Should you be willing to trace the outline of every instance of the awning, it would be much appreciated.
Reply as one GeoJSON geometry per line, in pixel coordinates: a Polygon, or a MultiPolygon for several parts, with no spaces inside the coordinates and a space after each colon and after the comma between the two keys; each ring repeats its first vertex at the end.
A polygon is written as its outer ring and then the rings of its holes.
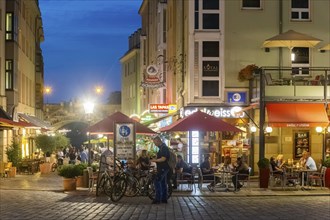
{"type": "Polygon", "coordinates": [[[329,121],[324,104],[320,103],[268,103],[266,105],[268,117],[268,122],[269,126],[276,127],[315,127],[319,126],[324,127],[328,126],[329,121]]]}
{"type": "Polygon", "coordinates": [[[21,113],[18,113],[19,116],[22,120],[19,121],[24,121],[34,125],[34,127],[49,130],[51,127],[50,123],[44,121],[34,116],[29,115],[21,113]]]}

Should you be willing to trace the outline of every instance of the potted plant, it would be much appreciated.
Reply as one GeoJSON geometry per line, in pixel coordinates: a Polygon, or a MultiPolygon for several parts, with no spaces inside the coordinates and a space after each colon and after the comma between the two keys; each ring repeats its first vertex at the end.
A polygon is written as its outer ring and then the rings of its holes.
{"type": "Polygon", "coordinates": [[[74,166],[77,166],[79,170],[79,174],[76,179],[77,179],[76,186],[79,187],[88,187],[86,186],[85,185],[83,180],[83,176],[84,170],[87,170],[87,164],[85,163],[81,163],[74,166]]]}
{"type": "Polygon", "coordinates": [[[65,191],[69,191],[76,190],[76,177],[80,175],[80,169],[78,166],[70,164],[65,164],[67,165],[63,165],[58,171],[58,175],[62,176],[63,178],[63,186],[65,191]]]}
{"type": "Polygon", "coordinates": [[[243,81],[249,80],[253,79],[254,75],[253,75],[256,70],[260,68],[254,64],[250,64],[252,65],[248,65],[239,71],[238,78],[238,80],[242,82],[243,81]]]}
{"type": "Polygon", "coordinates": [[[18,142],[14,139],[13,138],[12,143],[7,149],[6,152],[8,160],[8,161],[12,163],[12,167],[10,168],[9,177],[15,177],[16,175],[16,171],[20,161],[21,161],[21,150],[18,142]]]}
{"type": "Polygon", "coordinates": [[[259,168],[259,184],[260,188],[268,188],[270,173],[270,162],[268,158],[261,158],[257,163],[257,164],[259,168]]]}
{"type": "Polygon", "coordinates": [[[327,167],[325,175],[325,187],[326,187],[330,188],[330,157],[329,157],[325,159],[322,165],[326,167],[327,167]]]}

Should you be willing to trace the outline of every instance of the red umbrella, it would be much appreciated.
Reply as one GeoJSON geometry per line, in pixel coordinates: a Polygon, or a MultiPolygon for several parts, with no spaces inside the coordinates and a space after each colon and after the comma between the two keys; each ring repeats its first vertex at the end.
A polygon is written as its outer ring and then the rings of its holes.
{"type": "Polygon", "coordinates": [[[86,130],[92,134],[112,134],[114,131],[114,123],[135,123],[135,127],[137,135],[138,134],[155,134],[157,133],[136,121],[130,118],[124,114],[120,112],[115,112],[115,113],[102,120],[91,126],[86,130]]]}
{"type": "Polygon", "coordinates": [[[226,131],[237,132],[241,132],[243,131],[230,124],[225,122],[224,121],[220,119],[200,111],[198,111],[186,117],[175,122],[168,126],[164,127],[160,129],[161,132],[170,131],[226,131]]]}

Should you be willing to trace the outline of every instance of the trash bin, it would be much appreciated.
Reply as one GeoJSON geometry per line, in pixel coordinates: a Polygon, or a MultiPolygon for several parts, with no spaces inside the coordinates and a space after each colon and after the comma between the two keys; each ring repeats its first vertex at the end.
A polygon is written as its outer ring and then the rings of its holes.
{"type": "Polygon", "coordinates": [[[83,184],[82,182],[82,187],[87,188],[89,187],[89,177],[87,169],[84,169],[83,172],[83,182],[82,180],[83,184]]]}

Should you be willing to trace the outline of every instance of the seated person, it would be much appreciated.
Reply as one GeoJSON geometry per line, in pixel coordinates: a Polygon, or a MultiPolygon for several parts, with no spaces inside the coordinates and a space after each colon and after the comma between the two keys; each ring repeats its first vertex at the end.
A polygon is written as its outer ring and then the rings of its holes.
{"type": "Polygon", "coordinates": [[[271,157],[270,160],[270,164],[272,169],[272,173],[274,174],[278,174],[282,175],[283,174],[283,170],[279,167],[275,161],[274,157],[271,157]]]}
{"type": "Polygon", "coordinates": [[[189,177],[191,177],[192,167],[189,166],[183,159],[181,155],[177,155],[176,161],[177,161],[175,169],[175,174],[173,180],[173,188],[176,189],[177,187],[177,179],[178,175],[183,175],[182,178],[189,177]]]}
{"type": "Polygon", "coordinates": [[[138,159],[137,162],[137,166],[140,170],[145,171],[149,170],[150,167],[149,167],[151,163],[150,164],[150,160],[147,154],[147,150],[142,150],[141,155],[138,159]]]}
{"type": "Polygon", "coordinates": [[[237,173],[236,174],[232,176],[232,182],[234,186],[236,192],[238,190],[243,186],[239,183],[238,179],[239,180],[247,179],[246,178],[246,176],[236,175],[239,174],[249,174],[249,169],[248,165],[244,162],[243,161],[241,157],[238,157],[236,162],[237,164],[234,168],[237,173]]]}
{"type": "Polygon", "coordinates": [[[227,156],[224,158],[224,163],[223,170],[227,172],[230,172],[234,170],[234,167],[231,162],[231,157],[227,156]]]}
{"type": "Polygon", "coordinates": [[[283,154],[279,154],[276,159],[276,163],[278,167],[282,169],[282,168],[284,165],[286,161],[283,159],[283,154]]]}
{"type": "MultiPolygon", "coordinates": [[[[214,173],[212,169],[211,170],[210,160],[210,156],[208,155],[206,155],[204,159],[204,161],[200,166],[203,177],[204,180],[214,180],[214,173]]],[[[214,181],[213,181],[206,187],[212,192],[214,192],[214,188],[215,184],[214,181]]]]}

